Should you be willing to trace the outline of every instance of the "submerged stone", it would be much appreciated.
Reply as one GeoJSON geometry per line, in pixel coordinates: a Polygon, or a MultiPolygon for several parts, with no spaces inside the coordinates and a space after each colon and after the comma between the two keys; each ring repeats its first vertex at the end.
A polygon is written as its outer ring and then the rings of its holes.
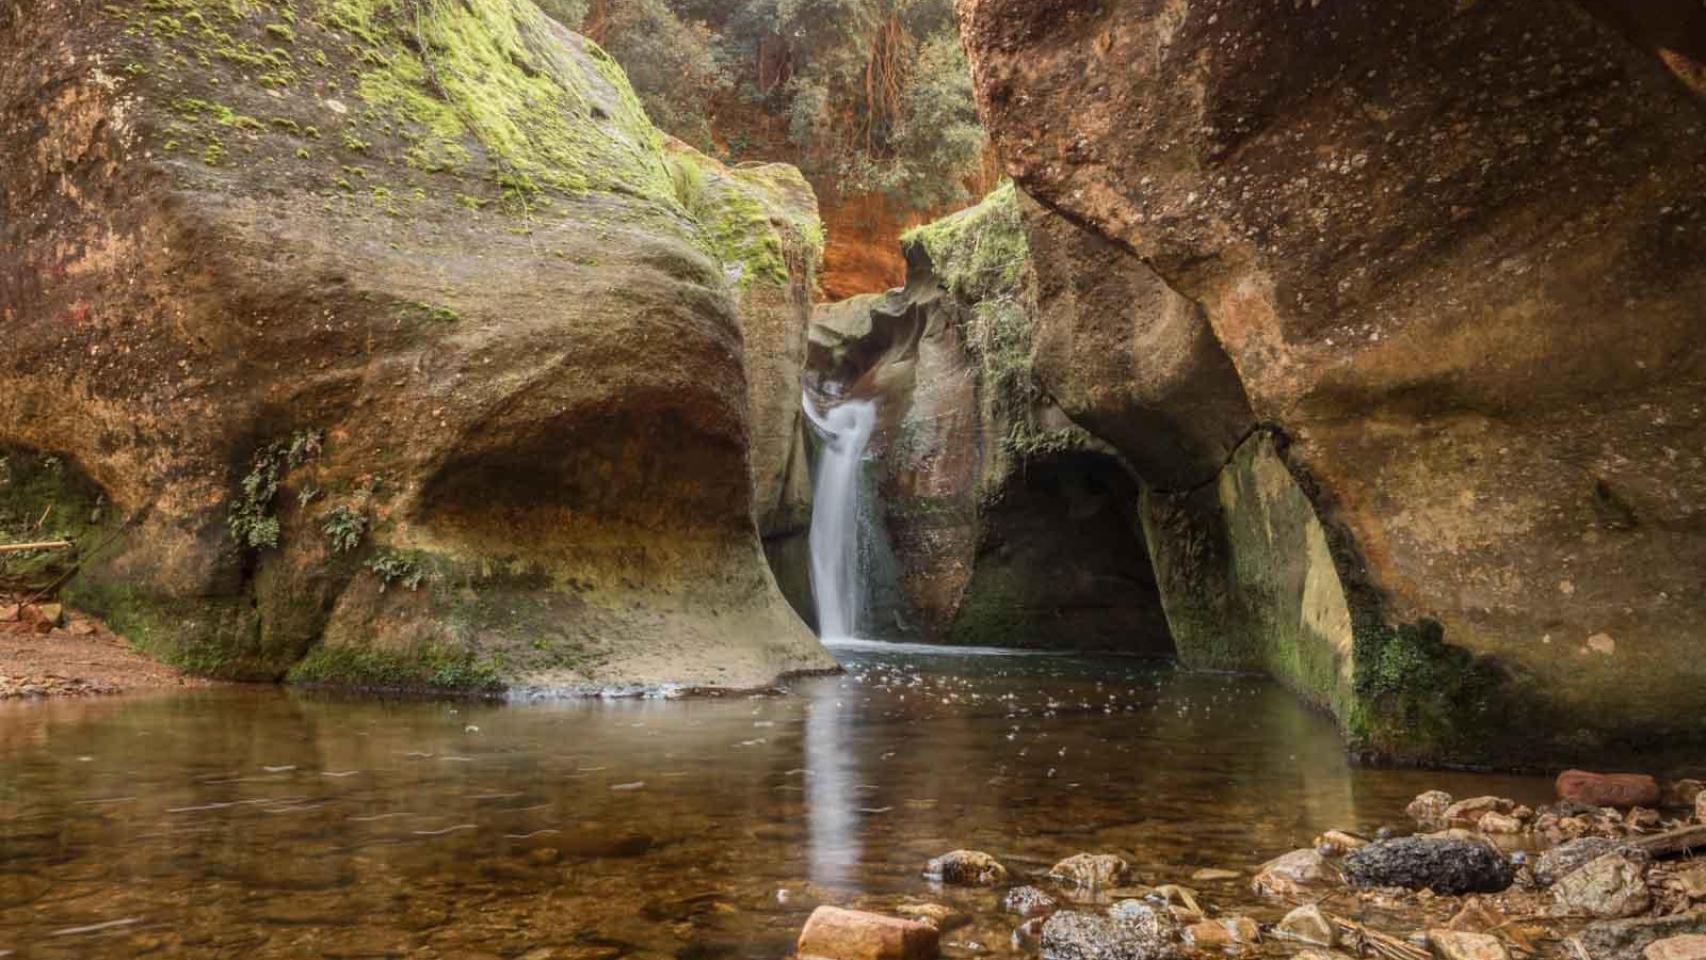
{"type": "Polygon", "coordinates": [[[980,851],[960,849],[929,860],[922,873],[925,878],[946,884],[968,886],[992,886],[1005,882],[1008,876],[1007,869],[992,856],[980,851]]]}
{"type": "Polygon", "coordinates": [[[1294,895],[1303,889],[1330,886],[1342,882],[1340,870],[1314,849],[1299,849],[1287,853],[1264,864],[1251,883],[1257,891],[1282,896],[1294,895]]]}
{"type": "Polygon", "coordinates": [[[1129,865],[1123,858],[1110,854],[1094,854],[1080,853],[1060,861],[1049,870],[1050,878],[1086,887],[1106,887],[1118,885],[1129,874],[1129,865]]]}
{"type": "Polygon", "coordinates": [[[1310,904],[1293,909],[1275,926],[1274,935],[1279,938],[1319,946],[1332,947],[1337,941],[1337,929],[1318,905],[1310,904]]]}
{"type": "Polygon", "coordinates": [[[1058,901],[1052,896],[1037,887],[1027,885],[1014,888],[1006,893],[1002,901],[1002,908],[1008,912],[1027,918],[1045,915],[1058,909],[1058,901]]]}

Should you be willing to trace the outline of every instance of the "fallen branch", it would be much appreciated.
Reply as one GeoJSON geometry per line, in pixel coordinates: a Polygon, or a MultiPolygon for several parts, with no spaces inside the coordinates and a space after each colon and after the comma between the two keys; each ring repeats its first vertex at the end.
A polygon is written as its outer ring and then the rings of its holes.
{"type": "Polygon", "coordinates": [[[34,551],[65,549],[71,548],[73,544],[69,541],[59,540],[31,543],[9,544],[0,544],[0,554],[34,551]]]}
{"type": "Polygon", "coordinates": [[[1430,960],[1429,952],[1398,938],[1388,935],[1346,918],[1330,915],[1330,920],[1348,936],[1347,945],[1359,948],[1365,947],[1386,960],[1430,960]]]}
{"type": "Polygon", "coordinates": [[[1706,823],[1682,828],[1652,836],[1630,840],[1629,844],[1644,850],[1656,859],[1682,856],[1701,849],[1706,849],[1706,823]]]}

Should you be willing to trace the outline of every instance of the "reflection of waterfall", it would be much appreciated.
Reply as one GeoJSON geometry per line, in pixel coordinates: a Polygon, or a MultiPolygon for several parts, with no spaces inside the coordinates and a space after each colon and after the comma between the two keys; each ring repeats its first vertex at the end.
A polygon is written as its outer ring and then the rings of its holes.
{"type": "Polygon", "coordinates": [[[855,879],[861,858],[862,844],[855,804],[858,764],[853,738],[851,708],[843,709],[839,700],[846,692],[839,683],[822,682],[814,688],[805,726],[805,758],[809,811],[809,843],[808,852],[811,881],[828,885],[847,883],[855,879]]]}
{"type": "Polygon", "coordinates": [[[810,539],[812,584],[821,636],[827,640],[856,637],[859,618],[866,608],[864,581],[859,565],[861,462],[876,421],[876,407],[871,401],[845,401],[818,415],[809,396],[804,401],[805,412],[824,440],[816,475],[810,539]]]}

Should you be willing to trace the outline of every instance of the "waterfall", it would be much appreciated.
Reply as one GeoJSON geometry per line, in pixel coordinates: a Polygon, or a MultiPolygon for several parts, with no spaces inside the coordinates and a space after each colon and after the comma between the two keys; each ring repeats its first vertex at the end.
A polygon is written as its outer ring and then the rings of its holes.
{"type": "Polygon", "coordinates": [[[819,415],[808,395],[802,402],[807,416],[824,440],[815,477],[813,512],[810,533],[811,575],[820,635],[825,641],[855,638],[860,614],[864,609],[864,578],[859,566],[861,463],[876,421],[876,407],[872,401],[852,400],[839,403],[819,415]]]}

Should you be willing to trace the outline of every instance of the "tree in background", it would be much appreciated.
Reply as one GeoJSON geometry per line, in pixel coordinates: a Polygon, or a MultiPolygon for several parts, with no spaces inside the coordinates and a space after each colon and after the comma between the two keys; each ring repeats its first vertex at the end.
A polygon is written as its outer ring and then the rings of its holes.
{"type": "Polygon", "coordinates": [[[985,170],[986,137],[979,125],[950,0],[542,0],[545,11],[600,43],[623,65],[649,113],[662,128],[701,148],[730,159],[784,159],[800,165],[831,205],[841,196],[877,193],[905,211],[921,215],[963,204],[994,181],[985,170]]]}

